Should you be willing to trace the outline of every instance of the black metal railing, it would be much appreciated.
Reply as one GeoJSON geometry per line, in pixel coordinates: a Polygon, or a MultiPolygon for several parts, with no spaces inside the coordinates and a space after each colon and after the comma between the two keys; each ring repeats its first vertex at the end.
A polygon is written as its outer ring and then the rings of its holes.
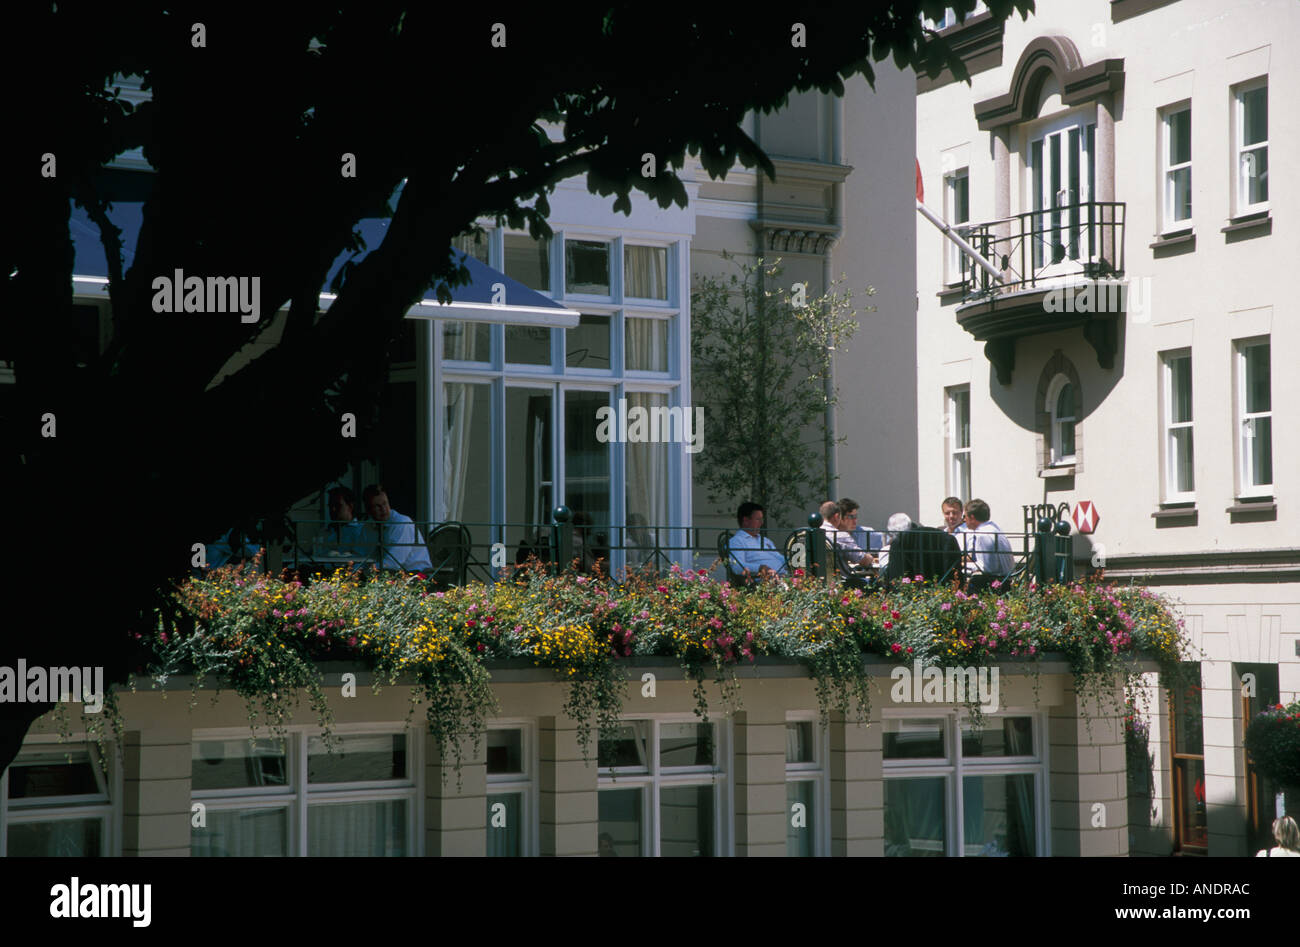
{"type": "Polygon", "coordinates": [[[971,301],[1004,292],[1033,288],[1046,281],[1075,276],[1091,279],[1116,277],[1124,273],[1126,203],[1090,201],[1023,213],[998,220],[957,228],[957,232],[1002,273],[1002,281],[998,282],[984,269],[962,253],[962,282],[965,301],[971,301]]]}

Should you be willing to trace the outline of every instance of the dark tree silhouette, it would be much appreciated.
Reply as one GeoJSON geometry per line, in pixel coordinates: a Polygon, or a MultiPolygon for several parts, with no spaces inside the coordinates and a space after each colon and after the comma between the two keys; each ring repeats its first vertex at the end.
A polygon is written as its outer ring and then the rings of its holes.
{"type": "MultiPolygon", "coordinates": [[[[45,4],[6,10],[4,61],[24,65],[6,111],[3,159],[6,219],[0,245],[0,358],[13,370],[12,383],[0,384],[0,468],[4,475],[7,613],[0,665],[103,665],[108,680],[123,681],[134,660],[129,634],[155,623],[170,581],[188,570],[192,544],[210,539],[241,518],[276,522],[287,507],[341,471],[377,428],[379,396],[404,313],[429,288],[462,278],[447,250],[451,240],[484,215],[545,234],[548,192],[563,178],[585,174],[589,189],[626,211],[633,188],[666,205],[687,200],[675,170],[691,152],[715,175],[739,163],[772,173],[772,165],[739,126],[746,110],[779,108],[792,90],[843,91],[842,77],[874,76],[870,63],[887,57],[933,75],[946,66],[964,78],[962,63],[918,19],[975,0],[801,6],[783,17],[706,4],[676,15],[653,3],[531,5],[508,13],[470,3],[412,6],[371,0],[306,8],[199,3],[45,4]],[[113,201],[144,198],[144,219],[132,257],[124,257],[116,228],[101,228],[111,271],[112,334],[99,357],[79,356],[67,327],[73,301],[72,201],[101,221],[113,201]],[[174,272],[260,276],[262,320],[252,325],[229,315],[153,312],[151,280],[174,272]],[[358,220],[384,214],[403,180],[385,239],[348,272],[329,311],[317,318],[317,299],[333,260],[355,244],[358,220]],[[220,370],[286,305],[290,311],[281,344],[217,382],[220,370]],[[133,109],[112,91],[115,75],[141,75],[153,99],[133,109]],[[154,172],[108,170],[115,155],[141,146],[154,172]],[[361,444],[340,438],[340,414],[357,414],[361,444]],[[341,174],[344,153],[355,155],[356,177],[341,174]],[[645,154],[655,155],[657,175],[641,176],[645,154]],[[563,130],[555,141],[539,123],[563,130]]],[[[0,703],[0,769],[8,765],[44,704],[0,703]]],[[[989,0],[995,17],[1033,9],[1029,0],[989,0]]]]}

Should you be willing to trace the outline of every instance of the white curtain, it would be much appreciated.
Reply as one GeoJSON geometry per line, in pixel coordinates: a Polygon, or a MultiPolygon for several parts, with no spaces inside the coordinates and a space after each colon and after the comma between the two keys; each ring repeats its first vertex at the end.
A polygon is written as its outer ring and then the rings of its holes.
{"type": "Polygon", "coordinates": [[[470,443],[472,422],[474,418],[477,399],[490,393],[488,387],[464,383],[445,383],[444,388],[445,408],[442,461],[442,505],[444,520],[460,520],[463,515],[466,489],[471,458],[470,443]]]}
{"type": "Polygon", "coordinates": [[[626,246],[625,251],[625,295],[633,297],[663,299],[667,297],[667,275],[666,271],[667,253],[665,248],[626,246]]]}
{"type": "Polygon", "coordinates": [[[395,799],[371,802],[308,806],[308,855],[331,857],[354,856],[406,856],[407,799],[395,799]]]}
{"type": "MultiPolygon", "coordinates": [[[[667,515],[667,476],[668,444],[653,442],[628,442],[626,447],[627,488],[626,495],[627,529],[624,542],[628,547],[628,564],[632,566],[641,565],[652,556],[657,534],[661,544],[669,539],[667,533],[662,527],[680,525],[664,522],[667,515]],[[634,544],[644,548],[633,548],[634,544]]],[[[647,431],[649,411],[656,407],[667,407],[668,399],[664,393],[629,392],[625,395],[629,414],[635,408],[643,408],[647,413],[647,431]]]]}
{"type": "Polygon", "coordinates": [[[667,347],[668,324],[665,320],[633,317],[629,316],[625,320],[625,358],[627,370],[668,371],[667,347]]]}

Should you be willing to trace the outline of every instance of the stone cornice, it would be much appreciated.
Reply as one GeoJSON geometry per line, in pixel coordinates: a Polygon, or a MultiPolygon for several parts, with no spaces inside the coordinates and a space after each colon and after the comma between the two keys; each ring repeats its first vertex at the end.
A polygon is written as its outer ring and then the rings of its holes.
{"type": "Polygon", "coordinates": [[[1034,119],[1037,113],[1039,95],[1044,81],[1049,75],[1055,78],[1060,89],[1063,105],[1075,105],[1098,99],[1122,89],[1124,81],[1123,59],[1107,59],[1084,65],[1073,41],[1063,36],[1041,36],[1026,45],[1014,70],[1008,92],[976,103],[975,114],[981,130],[989,130],[1034,119]]]}
{"type": "Polygon", "coordinates": [[[1136,580],[1139,584],[1164,585],[1295,582],[1300,581],[1300,548],[1278,548],[1274,549],[1231,550],[1160,554],[1108,555],[1105,570],[1108,579],[1136,580]]]}

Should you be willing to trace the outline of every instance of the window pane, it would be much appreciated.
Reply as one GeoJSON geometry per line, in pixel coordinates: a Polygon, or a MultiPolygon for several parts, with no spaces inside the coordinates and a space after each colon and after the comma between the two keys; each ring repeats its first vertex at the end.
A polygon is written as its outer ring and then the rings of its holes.
{"type": "Polygon", "coordinates": [[[546,527],[555,504],[553,491],[552,394],[545,390],[512,387],[505,388],[506,463],[506,521],[508,525],[505,542],[516,549],[517,561],[523,561],[537,552],[542,559],[548,557],[549,532],[546,527]]]}
{"type": "Polygon", "coordinates": [[[551,329],[534,326],[506,325],[504,330],[505,334],[505,361],[518,364],[550,365],[552,361],[551,352],[551,329]]]}
{"type": "Polygon", "coordinates": [[[535,240],[528,235],[504,234],[504,268],[507,275],[529,287],[542,292],[550,292],[550,266],[549,261],[550,239],[535,240]]]}
{"type": "Polygon", "coordinates": [[[1242,94],[1244,115],[1243,144],[1250,145],[1268,140],[1267,87],[1261,87],[1242,94]]]}
{"type": "Polygon", "coordinates": [[[1252,204],[1261,203],[1268,200],[1268,152],[1267,147],[1262,147],[1242,153],[1243,172],[1246,182],[1248,203],[1252,204]]]}
{"type": "Polygon", "coordinates": [[[573,512],[574,557],[582,556],[581,568],[591,570],[598,559],[606,559],[601,568],[607,575],[609,567],[608,531],[611,501],[610,490],[610,441],[602,441],[601,421],[598,416],[599,409],[610,407],[610,392],[567,391],[564,396],[565,440],[565,461],[564,502],[573,512]]]}
{"type": "Polygon", "coordinates": [[[1056,412],[1058,419],[1063,418],[1070,418],[1074,417],[1074,395],[1072,385],[1066,384],[1062,388],[1058,396],[1056,406],[1056,412]]]}
{"type": "Polygon", "coordinates": [[[648,319],[628,317],[625,320],[625,354],[626,370],[633,370],[667,372],[668,366],[669,322],[663,319],[648,319]]]}
{"type": "Polygon", "coordinates": [[[1184,356],[1170,360],[1172,398],[1171,411],[1171,420],[1175,423],[1191,422],[1192,418],[1192,393],[1191,358],[1184,356]]]}
{"type": "Polygon", "coordinates": [[[963,781],[964,805],[964,843],[966,856],[1014,856],[1031,857],[1036,854],[1036,811],[1033,774],[1004,774],[985,776],[966,776],[963,781]]]}
{"type": "Polygon", "coordinates": [[[579,327],[566,330],[566,364],[571,367],[610,369],[610,332],[611,318],[606,315],[584,314],[580,315],[579,327]]]}
{"type": "Polygon", "coordinates": [[[964,223],[969,221],[969,179],[967,175],[960,175],[954,179],[954,215],[953,222],[964,223]]]}
{"type": "MultiPolygon", "coordinates": [[[[660,441],[630,441],[625,445],[626,468],[626,495],[627,527],[623,536],[629,568],[636,568],[654,561],[656,540],[667,542],[671,538],[658,532],[658,527],[674,525],[668,506],[668,445],[660,441]]],[[[635,407],[648,411],[668,406],[667,394],[628,392],[626,398],[629,414],[635,407]]]]}
{"type": "Polygon", "coordinates": [[[1175,788],[1177,795],[1175,808],[1179,822],[1179,836],[1184,844],[1197,847],[1208,847],[1208,833],[1205,794],[1204,761],[1200,759],[1175,759],[1173,763],[1175,788]]]}
{"type": "Polygon", "coordinates": [[[477,234],[469,233],[461,235],[453,239],[452,244],[454,248],[476,259],[485,264],[489,262],[488,249],[488,240],[486,232],[477,234]]]}
{"type": "Polygon", "coordinates": [[[815,754],[813,742],[813,724],[809,721],[801,721],[786,723],[786,763],[811,763],[815,761],[815,754]]]}
{"type": "Polygon", "coordinates": [[[1250,413],[1271,411],[1270,344],[1248,346],[1244,349],[1246,377],[1246,410],[1250,413]]]}
{"type": "Polygon", "coordinates": [[[1171,432],[1173,457],[1175,475],[1174,489],[1178,492],[1190,492],[1194,490],[1193,462],[1194,462],[1192,432],[1192,428],[1180,428],[1171,432]]]}
{"type": "Polygon", "coordinates": [[[624,295],[630,297],[659,299],[664,300],[668,299],[667,288],[667,248],[659,247],[625,246],[625,271],[624,278],[625,286],[624,295]]]}
{"type": "Polygon", "coordinates": [[[1192,669],[1192,677],[1188,683],[1174,691],[1174,703],[1175,753],[1200,755],[1204,753],[1202,721],[1202,697],[1200,665],[1196,664],[1192,669]]]}
{"type": "Polygon", "coordinates": [[[288,853],[288,808],[264,809],[209,809],[206,814],[206,827],[191,827],[191,856],[196,857],[286,857],[288,853]]]}
{"type": "Polygon", "coordinates": [[[883,730],[883,745],[884,759],[946,759],[944,740],[945,721],[940,718],[930,719],[885,719],[883,730]]]}
{"type": "Polygon", "coordinates": [[[1170,173],[1169,180],[1170,193],[1169,200],[1169,210],[1172,221],[1181,221],[1191,219],[1191,179],[1192,171],[1190,167],[1185,167],[1170,173]]]}
{"type": "Polygon", "coordinates": [[[9,770],[8,798],[12,800],[100,794],[101,790],[97,782],[89,748],[70,749],[60,748],[34,753],[27,753],[14,761],[9,770]]]}
{"type": "Polygon", "coordinates": [[[455,360],[485,362],[490,361],[490,326],[485,323],[457,321],[443,322],[443,357],[447,360],[455,360]]]}
{"type": "Polygon", "coordinates": [[[946,852],[945,807],[945,777],[915,779],[887,779],[884,784],[885,852],[886,857],[944,857],[946,852]]]}
{"type": "Polygon", "coordinates": [[[524,773],[522,745],[523,747],[522,731],[518,729],[491,729],[487,735],[487,751],[486,770],[488,774],[513,774],[524,773]]]}
{"type": "Polygon", "coordinates": [[[338,744],[332,753],[327,753],[322,739],[318,736],[309,737],[308,780],[313,783],[331,783],[405,779],[407,775],[406,766],[406,737],[401,734],[383,734],[379,735],[345,735],[337,738],[338,744]]]}
{"type": "Polygon", "coordinates": [[[490,857],[522,857],[522,796],[519,792],[505,794],[488,794],[487,799],[487,849],[486,854],[490,857]]]}
{"type": "MultiPolygon", "coordinates": [[[[491,385],[449,382],[444,385],[444,416],[441,475],[439,485],[446,520],[471,524],[485,524],[491,521],[491,494],[484,486],[491,483],[491,418],[492,402],[491,385]]],[[[453,560],[455,552],[443,546],[441,538],[429,537],[435,546],[431,556],[435,570],[453,560]]],[[[485,526],[470,526],[474,544],[487,544],[491,541],[485,526]]]]}
{"type": "Polygon", "coordinates": [[[566,241],[566,292],[608,296],[610,292],[610,244],[596,241],[572,241],[566,241]]]}
{"type": "Polygon", "coordinates": [[[1060,429],[1059,440],[1061,457],[1070,457],[1075,455],[1075,424],[1072,420],[1060,424],[1060,429]]]}
{"type": "Polygon", "coordinates": [[[711,785],[664,788],[660,790],[660,854],[665,857],[709,857],[713,856],[714,814],[714,790],[711,785]]]}
{"type": "Polygon", "coordinates": [[[636,857],[642,854],[642,788],[602,790],[598,792],[598,850],[600,856],[613,857],[623,856],[636,857]]]}
{"type": "Polygon", "coordinates": [[[1261,417],[1251,420],[1253,434],[1250,445],[1253,480],[1250,485],[1264,485],[1273,483],[1271,461],[1271,417],[1261,417]]]}
{"type": "Polygon", "coordinates": [[[308,855],[312,857],[404,857],[407,853],[407,799],[394,799],[369,802],[308,805],[308,855]]]}
{"type": "Polygon", "coordinates": [[[693,723],[664,723],[660,729],[660,766],[668,767],[712,765],[714,758],[713,724],[693,723]]]}
{"type": "Polygon", "coordinates": [[[619,725],[613,733],[609,734],[602,733],[599,748],[599,765],[603,767],[638,767],[645,768],[647,764],[647,742],[648,724],[642,720],[637,722],[619,725]]]}
{"type": "Polygon", "coordinates": [[[815,853],[814,799],[816,784],[811,781],[787,782],[787,804],[786,808],[787,828],[787,857],[812,857],[815,853]]]}
{"type": "Polygon", "coordinates": [[[970,427],[969,390],[961,390],[953,393],[952,400],[954,447],[959,449],[970,447],[970,427]]]}
{"type": "Polygon", "coordinates": [[[1191,138],[1191,115],[1190,108],[1170,114],[1168,124],[1169,146],[1169,164],[1174,165],[1190,162],[1191,158],[1190,142],[1191,138]]]}
{"type": "Polygon", "coordinates": [[[253,743],[245,739],[232,740],[198,741],[192,745],[192,791],[253,787],[288,787],[286,747],[279,740],[259,740],[253,743]]]}
{"type": "Polygon", "coordinates": [[[962,756],[967,757],[1033,756],[1032,717],[1009,717],[987,721],[983,731],[976,731],[967,723],[962,724],[962,756]]]}
{"type": "Polygon", "coordinates": [[[97,817],[54,821],[10,824],[7,839],[7,857],[102,857],[103,820],[97,817]]]}

